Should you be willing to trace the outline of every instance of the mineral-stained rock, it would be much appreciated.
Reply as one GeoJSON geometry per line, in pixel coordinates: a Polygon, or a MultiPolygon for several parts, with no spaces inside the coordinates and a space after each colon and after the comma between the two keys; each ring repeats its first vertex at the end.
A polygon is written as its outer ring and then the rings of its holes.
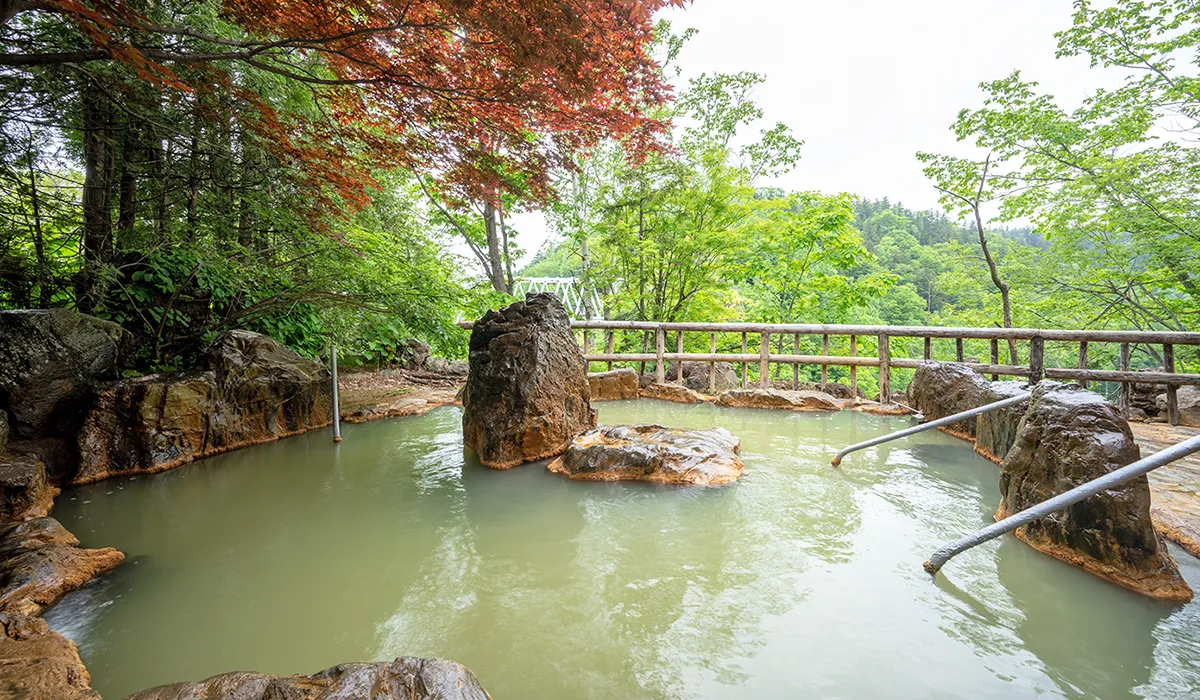
{"type": "Polygon", "coordinates": [[[607,481],[636,480],[675,484],[718,485],[734,481],[742,476],[744,469],[740,456],[740,440],[723,428],[700,430],[669,428],[657,425],[599,427],[578,436],[564,454],[548,464],[548,470],[574,479],[607,481]]]}
{"type": "Polygon", "coordinates": [[[888,404],[884,404],[873,401],[869,401],[860,399],[850,406],[852,410],[875,415],[888,416],[903,416],[910,415],[914,413],[912,409],[906,406],[894,403],[888,404]]]}
{"type": "Polygon", "coordinates": [[[77,439],[82,462],[73,482],[80,485],[119,474],[153,473],[223,451],[293,435],[327,424],[331,421],[330,375],[322,365],[302,357],[269,337],[237,329],[220,335],[204,353],[207,371],[145,376],[110,384],[99,390],[77,439]]]}
{"type": "MultiPolygon", "coordinates": [[[[1200,387],[1188,385],[1177,388],[1177,403],[1179,411],[1180,424],[1193,427],[1200,427],[1200,387]]],[[[1156,403],[1160,415],[1166,415],[1166,393],[1157,396],[1156,403]]]]}
{"type": "Polygon", "coordinates": [[[837,411],[842,409],[844,403],[823,392],[804,390],[797,391],[768,389],[736,389],[724,392],[716,399],[719,405],[734,407],[783,409],[799,411],[837,411]]]}
{"type": "Polygon", "coordinates": [[[79,454],[75,434],[68,437],[57,438],[53,437],[11,441],[6,451],[13,453],[24,453],[44,463],[47,480],[54,484],[67,484],[77,471],[79,463],[79,454]]]}
{"type": "MultiPolygon", "coordinates": [[[[824,384],[817,382],[799,382],[794,390],[802,390],[817,391],[829,394],[835,398],[853,400],[857,398],[866,398],[861,389],[856,392],[849,386],[835,382],[828,382],[824,384]]],[[[792,380],[772,380],[771,387],[775,389],[792,390],[792,380]]]]}
{"type": "Polygon", "coordinates": [[[0,404],[7,403],[13,440],[70,434],[79,427],[84,407],[95,383],[116,377],[122,346],[126,338],[124,330],[117,324],[63,309],[44,310],[0,311],[0,404]]]}
{"type": "Polygon", "coordinates": [[[653,383],[639,388],[639,396],[646,398],[669,401],[679,403],[702,403],[712,401],[712,398],[686,387],[674,384],[663,384],[653,383]]]}
{"type": "Polygon", "coordinates": [[[638,375],[633,369],[617,369],[606,372],[589,373],[588,377],[592,401],[633,399],[639,397],[638,375]]]}
{"type": "Polygon", "coordinates": [[[48,628],[48,624],[40,618],[11,613],[0,613],[0,624],[5,630],[0,636],[0,697],[57,700],[100,700],[100,695],[90,688],[91,679],[79,656],[75,644],[48,628]]]}
{"type": "MultiPolygon", "coordinates": [[[[922,412],[926,421],[934,420],[978,407],[985,403],[985,395],[989,382],[981,375],[962,364],[922,361],[916,370],[907,390],[909,405],[922,412]]],[[[975,439],[976,421],[972,418],[939,429],[952,435],[966,439],[975,439]]]]}
{"type": "Polygon", "coordinates": [[[0,452],[3,452],[7,444],[9,435],[9,423],[6,411],[0,406],[0,452]]]}
{"type": "MultiPolygon", "coordinates": [[[[976,416],[976,452],[997,463],[1001,463],[1016,439],[1019,424],[1028,406],[1027,401],[976,416]]],[[[991,382],[981,397],[984,404],[1000,401],[1029,391],[1029,387],[1026,383],[1018,381],[991,382]]]]}
{"type": "Polygon", "coordinates": [[[591,407],[585,360],[571,332],[569,318],[558,297],[548,293],[526,294],[526,300],[488,313],[474,325],[470,341],[470,371],[462,398],[464,443],[478,453],[481,464],[496,469],[504,469],[563,453],[575,436],[596,425],[595,411],[591,407]]]}
{"type": "MultiPolygon", "coordinates": [[[[699,392],[708,392],[710,363],[685,361],[683,365],[683,386],[699,392]]],[[[715,391],[720,392],[738,387],[740,380],[731,363],[719,362],[715,364],[715,391]]],[[[665,377],[669,383],[675,381],[678,373],[678,364],[674,360],[666,364],[665,377]]],[[[654,375],[648,375],[652,382],[654,375]]]]}
{"type": "MultiPolygon", "coordinates": [[[[1003,462],[1001,480],[1002,501],[996,517],[1001,519],[1138,460],[1140,451],[1118,409],[1093,392],[1044,380],[1035,389],[1015,443],[1003,462]]],[[[1067,509],[1038,520],[1015,531],[1016,536],[1038,550],[1081,567],[1098,576],[1145,595],[1167,602],[1188,602],[1193,596],[1150,518],[1150,487],[1144,476],[1091,497],[1067,509]]]]}
{"type": "Polygon", "coordinates": [[[448,660],[402,657],[390,663],[356,663],[344,664],[307,676],[274,676],[243,672],[227,673],[196,683],[179,683],[148,689],[131,696],[125,700],[197,700],[224,698],[237,700],[491,700],[489,696],[472,673],[462,665],[448,660]]]}
{"type": "Polygon", "coordinates": [[[53,518],[43,517],[11,526],[0,533],[0,612],[23,615],[36,615],[59,599],[64,594],[113,569],[123,561],[124,555],[113,548],[95,549],[79,549],[79,540],[53,518]]]}
{"type": "Polygon", "coordinates": [[[34,455],[22,452],[0,453],[0,523],[22,521],[47,515],[53,504],[53,499],[59,490],[48,483],[44,464],[34,455]]]}

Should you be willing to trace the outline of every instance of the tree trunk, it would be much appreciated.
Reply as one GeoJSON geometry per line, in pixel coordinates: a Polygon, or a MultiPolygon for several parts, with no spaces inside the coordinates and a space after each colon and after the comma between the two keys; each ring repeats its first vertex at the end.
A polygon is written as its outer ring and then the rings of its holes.
{"type": "Polygon", "coordinates": [[[33,133],[30,128],[27,155],[31,205],[33,218],[31,224],[37,268],[36,274],[39,290],[39,308],[49,308],[52,298],[51,278],[48,264],[45,253],[45,248],[41,217],[40,195],[37,186],[37,180],[35,166],[35,157],[33,133]]]}
{"type": "Polygon", "coordinates": [[[489,279],[495,291],[507,294],[511,293],[506,281],[503,269],[501,243],[498,230],[496,208],[489,202],[485,202],[483,213],[488,251],[487,257],[489,279]]]}
{"type": "Polygon", "coordinates": [[[139,140],[134,133],[132,125],[127,125],[122,134],[122,142],[120,168],[117,231],[118,242],[124,247],[134,244],[131,239],[137,211],[137,176],[133,161],[140,149],[139,140]]]}
{"type": "Polygon", "coordinates": [[[111,142],[111,106],[105,94],[94,84],[89,82],[83,89],[82,100],[83,143],[85,171],[83,193],[83,268],[78,277],[76,291],[76,305],[81,312],[90,313],[94,310],[100,293],[97,282],[97,269],[108,261],[112,245],[112,227],[110,198],[113,164],[113,156],[111,142]]]}

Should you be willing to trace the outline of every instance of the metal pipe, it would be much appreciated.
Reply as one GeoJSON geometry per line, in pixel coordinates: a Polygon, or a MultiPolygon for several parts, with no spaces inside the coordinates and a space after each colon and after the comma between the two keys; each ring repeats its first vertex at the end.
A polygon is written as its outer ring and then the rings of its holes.
{"type": "Polygon", "coordinates": [[[1200,434],[1072,489],[941,547],[924,564],[925,570],[934,575],[953,557],[962,552],[1046,516],[1075,504],[1093,495],[1115,487],[1174,461],[1200,451],[1200,434]]]}
{"type": "Polygon", "coordinates": [[[340,419],[339,396],[338,378],[336,345],[331,343],[331,363],[332,385],[333,435],[333,440],[336,444],[342,442],[342,437],[340,433],[340,419]]]}
{"type": "Polygon", "coordinates": [[[832,460],[833,466],[838,466],[847,454],[880,444],[953,423],[985,413],[1023,402],[1029,398],[1030,394],[1026,392],[1021,394],[965,411],[914,426],[906,429],[852,445],[838,452],[832,460]]]}

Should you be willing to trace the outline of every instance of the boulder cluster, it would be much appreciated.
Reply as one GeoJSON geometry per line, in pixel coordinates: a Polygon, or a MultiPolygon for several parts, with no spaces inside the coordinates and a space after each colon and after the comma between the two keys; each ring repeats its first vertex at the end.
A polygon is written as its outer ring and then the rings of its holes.
{"type": "MultiPolygon", "coordinates": [[[[908,401],[930,421],[1030,391],[1029,400],[942,428],[946,432],[975,442],[976,451],[1001,465],[1000,486],[1002,498],[995,518],[1002,519],[1138,460],[1141,452],[1118,408],[1099,395],[1076,386],[1045,380],[1031,388],[1019,382],[991,382],[967,367],[950,363],[922,362],[908,389],[908,401]]],[[[1164,602],[1188,602],[1193,595],[1152,521],[1149,482],[1144,475],[1016,530],[1014,535],[1036,549],[1134,591],[1164,602]]]]}

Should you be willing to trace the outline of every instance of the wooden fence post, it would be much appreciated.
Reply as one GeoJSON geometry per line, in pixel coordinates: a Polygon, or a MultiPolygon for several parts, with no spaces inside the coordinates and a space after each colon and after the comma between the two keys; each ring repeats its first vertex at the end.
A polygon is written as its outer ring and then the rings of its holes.
{"type": "Polygon", "coordinates": [[[1044,339],[1040,336],[1034,336],[1030,341],[1030,372],[1029,381],[1030,385],[1034,385],[1040,382],[1044,377],[1044,339]]]}
{"type": "MultiPolygon", "coordinates": [[[[1170,425],[1175,426],[1180,425],[1180,417],[1177,394],[1177,385],[1173,384],[1168,384],[1166,390],[1166,396],[1167,420],[1170,425]]],[[[1175,373],[1174,349],[1172,344],[1163,344],[1164,371],[1168,373],[1175,373]]]]}
{"type": "MultiPolygon", "coordinates": [[[[677,365],[676,382],[681,385],[683,384],[683,359],[676,359],[677,365]]],[[[677,354],[682,355],[683,353],[683,331],[681,330],[677,332],[677,354]]]]}
{"type": "MultiPolygon", "coordinates": [[[[715,394],[716,383],[715,372],[716,361],[710,361],[709,366],[709,377],[708,386],[710,394],[715,394]]],[[[710,334],[710,354],[716,354],[717,346],[716,332],[710,334]]]]}
{"type": "MultiPolygon", "coordinates": [[[[858,396],[857,379],[857,365],[851,365],[850,370],[850,379],[852,394],[856,400],[858,396]]],[[[853,335],[849,336],[850,352],[850,357],[857,357],[857,336],[853,335]]]]}
{"type": "MultiPolygon", "coordinates": [[[[1123,417],[1128,418],[1131,402],[1132,385],[1128,382],[1121,382],[1119,386],[1119,392],[1118,403],[1123,417]]],[[[1120,348],[1119,371],[1129,371],[1130,367],[1130,357],[1131,355],[1129,343],[1121,343],[1120,348]]]]}
{"type": "Polygon", "coordinates": [[[890,351],[889,336],[881,333],[878,337],[879,346],[878,357],[880,361],[879,370],[880,396],[880,402],[884,404],[891,404],[890,369],[890,351]]]}
{"type": "Polygon", "coordinates": [[[590,352],[590,335],[588,329],[583,329],[583,340],[582,351],[585,358],[585,373],[590,373],[590,367],[591,363],[586,359],[590,352]]]}
{"type": "MultiPolygon", "coordinates": [[[[606,333],[607,338],[606,347],[606,354],[611,355],[615,354],[615,330],[609,329],[606,333]]],[[[609,360],[607,363],[607,370],[610,371],[613,369],[613,361],[609,360]]]]}
{"type": "Polygon", "coordinates": [[[656,382],[660,384],[665,383],[665,364],[664,360],[665,348],[665,331],[660,325],[656,330],[655,336],[656,354],[656,382]]]}
{"type": "MultiPolygon", "coordinates": [[[[994,366],[999,364],[999,343],[998,339],[994,338],[990,342],[991,362],[994,366]]],[[[991,381],[998,381],[999,377],[997,374],[991,374],[991,381]]]]}
{"type": "Polygon", "coordinates": [[[956,348],[956,362],[960,363],[964,362],[965,355],[964,354],[964,340],[961,338],[955,338],[956,348]]]}
{"type": "Polygon", "coordinates": [[[925,337],[924,340],[924,359],[928,361],[932,359],[932,337],[925,337]]]}
{"type": "MultiPolygon", "coordinates": [[[[798,364],[793,364],[793,375],[792,390],[798,390],[799,365],[798,364]]],[[[796,333],[794,336],[794,354],[799,356],[800,344],[800,334],[796,333]]]]}
{"type": "Polygon", "coordinates": [[[769,333],[765,332],[761,333],[760,350],[760,388],[765,389],[770,389],[770,384],[769,353],[770,353],[769,338],[769,333]]]}
{"type": "MultiPolygon", "coordinates": [[[[822,391],[826,390],[825,386],[828,382],[828,365],[821,365],[821,377],[822,391]]],[[[829,356],[829,337],[827,333],[822,336],[822,356],[829,356]]]]}
{"type": "MultiPolygon", "coordinates": [[[[643,331],[642,335],[641,354],[645,355],[648,351],[648,343],[649,331],[643,331]]],[[[645,376],[646,370],[646,361],[642,359],[640,367],[640,374],[645,376]]]]}
{"type": "MultiPolygon", "coordinates": [[[[1080,344],[1079,353],[1079,369],[1084,370],[1088,370],[1088,342],[1083,340],[1080,344]]],[[[1080,380],[1079,384],[1083,388],[1087,388],[1088,384],[1087,380],[1080,380]]]]}
{"type": "MultiPolygon", "coordinates": [[[[740,383],[742,389],[746,389],[748,385],[747,376],[747,363],[743,361],[741,364],[741,374],[740,383]]],[[[747,332],[742,332],[741,354],[745,355],[748,351],[747,340],[747,332]]]]}

